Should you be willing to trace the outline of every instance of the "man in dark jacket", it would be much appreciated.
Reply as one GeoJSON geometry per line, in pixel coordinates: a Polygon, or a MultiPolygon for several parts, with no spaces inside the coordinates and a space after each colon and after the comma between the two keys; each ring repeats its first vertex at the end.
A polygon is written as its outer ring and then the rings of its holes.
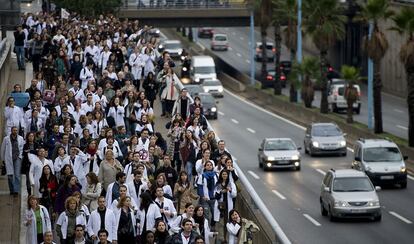
{"type": "Polygon", "coordinates": [[[169,156],[170,155],[164,155],[163,158],[163,166],[159,168],[156,172],[156,176],[155,177],[156,179],[159,174],[164,173],[165,175],[168,183],[171,187],[173,192],[174,190],[174,186],[178,178],[178,176],[177,172],[171,165],[171,160],[169,156]]]}
{"type": "Polygon", "coordinates": [[[168,238],[166,243],[169,244],[182,244],[186,243],[191,244],[195,244],[195,239],[198,235],[193,229],[193,224],[191,220],[189,219],[184,219],[182,222],[182,230],[178,233],[168,238]]]}
{"type": "Polygon", "coordinates": [[[216,165],[217,165],[220,160],[220,159],[222,155],[227,155],[228,158],[232,159],[231,154],[225,150],[225,144],[224,140],[220,140],[218,143],[218,149],[216,149],[213,153],[212,158],[214,161],[216,165]]]}
{"type": "Polygon", "coordinates": [[[22,28],[22,26],[18,26],[16,31],[14,32],[15,44],[14,42],[15,48],[15,52],[17,57],[18,69],[20,70],[24,70],[25,68],[25,51],[24,46],[25,38],[25,34],[22,28]]]}

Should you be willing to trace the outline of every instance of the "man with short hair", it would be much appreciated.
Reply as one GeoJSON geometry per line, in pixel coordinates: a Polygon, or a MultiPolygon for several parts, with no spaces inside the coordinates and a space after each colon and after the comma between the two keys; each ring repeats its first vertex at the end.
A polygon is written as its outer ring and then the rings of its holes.
{"type": "Polygon", "coordinates": [[[217,166],[217,164],[218,164],[222,155],[227,155],[228,157],[228,158],[232,159],[232,157],[230,153],[225,149],[225,144],[224,140],[219,140],[218,143],[218,147],[213,153],[212,158],[217,166]]]}
{"type": "MultiPolygon", "coordinates": [[[[110,240],[109,242],[108,239],[108,231],[104,229],[102,229],[98,231],[98,236],[99,240],[98,244],[111,244],[110,240]]],[[[117,242],[115,241],[112,243],[114,244],[117,242]]]]}
{"type": "Polygon", "coordinates": [[[120,186],[125,184],[126,180],[126,174],[123,172],[118,172],[116,175],[116,181],[109,184],[107,189],[106,196],[106,205],[108,206],[112,206],[112,202],[120,197],[120,186]]]}
{"type": "Polygon", "coordinates": [[[98,237],[101,242],[100,234],[102,229],[106,231],[105,235],[105,239],[116,243],[117,239],[117,231],[116,227],[117,225],[115,215],[112,210],[106,207],[105,197],[101,196],[98,199],[98,208],[91,213],[87,226],[87,230],[89,235],[95,243],[98,243],[98,237]]]}
{"type": "Polygon", "coordinates": [[[159,167],[157,171],[156,170],[155,179],[159,174],[164,173],[167,181],[170,186],[171,186],[173,192],[174,190],[174,188],[176,181],[177,183],[178,175],[177,171],[173,168],[171,164],[171,160],[169,155],[164,155],[163,158],[163,166],[159,167]]]}
{"type": "Polygon", "coordinates": [[[172,115],[179,113],[185,122],[190,114],[190,97],[186,88],[184,88],[181,90],[180,97],[175,101],[174,106],[172,111],[172,115]]]}
{"type": "Polygon", "coordinates": [[[51,231],[46,231],[43,236],[43,240],[45,241],[41,242],[41,244],[55,244],[57,243],[53,242],[53,232],[51,231]]]}
{"type": "Polygon", "coordinates": [[[164,221],[167,223],[169,229],[170,225],[174,219],[177,214],[177,212],[173,202],[169,199],[165,197],[164,196],[164,192],[163,187],[159,186],[157,187],[156,188],[156,198],[154,201],[156,205],[160,208],[160,212],[164,221]]]}
{"type": "Polygon", "coordinates": [[[24,48],[26,36],[21,25],[19,25],[14,33],[15,42],[14,43],[17,60],[18,68],[20,70],[25,70],[25,50],[24,48]]]}
{"type": "Polygon", "coordinates": [[[129,194],[134,201],[135,201],[138,206],[140,206],[140,197],[141,193],[148,189],[147,182],[143,181],[143,175],[141,171],[137,170],[135,170],[133,176],[134,174],[134,178],[133,181],[128,183],[127,185],[129,192],[129,194]]]}
{"type": "Polygon", "coordinates": [[[171,236],[167,239],[167,243],[184,244],[190,244],[195,243],[195,239],[198,235],[193,229],[193,222],[189,219],[187,218],[182,221],[181,229],[182,228],[180,232],[171,236]]]}
{"type": "Polygon", "coordinates": [[[74,244],[92,244],[93,242],[88,239],[85,238],[85,230],[83,225],[79,224],[78,223],[75,227],[75,233],[74,240],[74,244]]]}
{"type": "MultiPolygon", "coordinates": [[[[119,198],[113,200],[112,205],[109,207],[113,210],[117,209],[118,203],[121,198],[129,196],[129,194],[128,187],[125,185],[121,185],[119,188],[119,198]]],[[[131,198],[131,204],[130,202],[131,209],[136,210],[138,210],[138,206],[133,198],[131,198]]]]}

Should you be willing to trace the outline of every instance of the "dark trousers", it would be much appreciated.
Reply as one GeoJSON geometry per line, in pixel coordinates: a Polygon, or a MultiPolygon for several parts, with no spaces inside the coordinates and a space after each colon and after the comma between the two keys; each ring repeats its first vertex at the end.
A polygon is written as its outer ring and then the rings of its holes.
{"type": "Polygon", "coordinates": [[[39,54],[33,54],[32,59],[33,71],[35,72],[39,72],[40,70],[41,55],[39,54]]]}

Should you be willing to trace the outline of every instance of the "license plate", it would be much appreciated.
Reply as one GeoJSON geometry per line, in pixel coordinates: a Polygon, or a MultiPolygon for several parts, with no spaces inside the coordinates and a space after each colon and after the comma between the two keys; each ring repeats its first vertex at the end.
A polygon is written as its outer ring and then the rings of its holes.
{"type": "Polygon", "coordinates": [[[364,213],[367,211],[364,209],[351,209],[351,212],[354,213],[364,213]]]}
{"type": "Polygon", "coordinates": [[[388,176],[380,176],[380,179],[385,180],[389,180],[394,179],[394,176],[392,175],[388,176]]]}
{"type": "Polygon", "coordinates": [[[287,160],[281,160],[277,162],[280,164],[287,164],[290,162],[287,160]]]}

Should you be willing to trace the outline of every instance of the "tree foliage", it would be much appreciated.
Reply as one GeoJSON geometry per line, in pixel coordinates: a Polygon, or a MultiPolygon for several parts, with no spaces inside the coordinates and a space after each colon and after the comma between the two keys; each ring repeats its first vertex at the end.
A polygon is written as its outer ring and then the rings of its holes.
{"type": "Polygon", "coordinates": [[[112,13],[116,13],[121,5],[123,0],[54,0],[57,6],[67,9],[72,12],[76,12],[82,16],[89,17],[95,17],[101,14],[112,13]]]}

